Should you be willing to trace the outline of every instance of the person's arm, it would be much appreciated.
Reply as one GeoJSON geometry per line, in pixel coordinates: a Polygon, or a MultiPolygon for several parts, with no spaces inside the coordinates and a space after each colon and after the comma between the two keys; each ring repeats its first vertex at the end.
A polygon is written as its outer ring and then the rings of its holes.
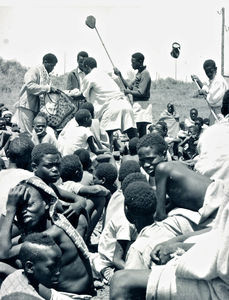
{"type": "Polygon", "coordinates": [[[13,223],[16,213],[18,204],[23,200],[25,193],[26,189],[25,186],[16,186],[15,188],[11,189],[8,195],[8,198],[6,206],[6,215],[3,220],[0,229],[0,259],[5,259],[13,256],[19,253],[20,247],[21,246],[16,246],[16,253],[15,251],[15,247],[13,247],[12,239],[13,237],[12,235],[13,223]]]}
{"type": "Polygon", "coordinates": [[[159,221],[164,219],[167,217],[166,210],[166,192],[167,180],[169,176],[169,170],[167,167],[167,163],[165,162],[161,162],[163,163],[158,164],[155,171],[156,194],[157,200],[157,206],[155,215],[155,219],[159,221]]]}
{"type": "Polygon", "coordinates": [[[141,79],[139,83],[138,88],[133,87],[135,88],[132,89],[131,87],[128,91],[125,92],[129,92],[128,93],[133,95],[133,96],[137,97],[138,100],[141,100],[141,98],[145,98],[146,96],[147,89],[149,82],[151,79],[148,72],[145,72],[141,74],[141,79]]]}
{"type": "Polygon", "coordinates": [[[104,187],[100,185],[93,185],[89,186],[84,185],[80,188],[79,192],[79,195],[87,197],[85,196],[108,196],[110,193],[111,192],[104,187]]]}
{"type": "Polygon", "coordinates": [[[197,75],[191,75],[192,80],[196,82],[198,85],[201,90],[203,86],[203,84],[197,75]]]}
{"type": "Polygon", "coordinates": [[[219,105],[220,106],[221,106],[221,102],[227,88],[226,88],[224,83],[218,80],[214,82],[212,82],[214,83],[210,86],[209,91],[207,95],[207,99],[210,105],[215,106],[219,105]]]}
{"type": "Polygon", "coordinates": [[[125,87],[126,88],[131,89],[131,84],[128,83],[123,77],[120,71],[115,66],[114,70],[114,74],[120,78],[125,87]]]}
{"type": "Polygon", "coordinates": [[[178,247],[186,251],[191,247],[194,245],[189,243],[185,244],[184,241],[188,238],[194,236],[203,234],[210,231],[212,229],[210,228],[206,228],[201,230],[200,230],[175,237],[159,244],[154,247],[150,254],[152,261],[156,263],[157,264],[163,264],[170,260],[171,258],[170,254],[174,253],[178,247]]]}
{"type": "Polygon", "coordinates": [[[104,149],[96,149],[96,146],[95,145],[93,136],[89,136],[87,140],[88,146],[89,144],[90,151],[97,155],[102,154],[108,150],[104,149]]]}
{"type": "Polygon", "coordinates": [[[115,268],[119,270],[124,269],[125,265],[125,257],[126,249],[129,243],[129,241],[125,240],[117,240],[116,243],[113,259],[113,263],[115,267],[115,268]]]}
{"type": "Polygon", "coordinates": [[[50,92],[52,89],[54,92],[54,88],[51,88],[51,85],[48,84],[44,85],[39,84],[39,73],[37,69],[33,69],[33,68],[29,70],[28,70],[26,74],[25,73],[25,78],[24,78],[27,91],[31,94],[34,95],[39,95],[41,94],[50,92]]]}

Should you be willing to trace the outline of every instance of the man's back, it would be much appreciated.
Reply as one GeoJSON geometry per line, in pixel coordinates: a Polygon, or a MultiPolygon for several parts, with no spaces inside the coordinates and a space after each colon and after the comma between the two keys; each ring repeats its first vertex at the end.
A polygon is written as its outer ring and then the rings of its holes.
{"type": "Polygon", "coordinates": [[[172,202],[175,206],[190,209],[196,211],[203,205],[204,197],[207,189],[209,185],[212,181],[210,179],[191,170],[184,164],[179,162],[174,162],[162,162],[157,165],[156,169],[155,176],[157,195],[157,200],[162,201],[163,197],[167,194],[172,202]]]}

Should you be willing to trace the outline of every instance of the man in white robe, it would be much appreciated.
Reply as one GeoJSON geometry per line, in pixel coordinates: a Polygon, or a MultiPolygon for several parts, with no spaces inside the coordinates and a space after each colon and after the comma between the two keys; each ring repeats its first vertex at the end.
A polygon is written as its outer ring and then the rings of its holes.
{"type": "Polygon", "coordinates": [[[85,73],[87,74],[83,80],[81,92],[86,99],[93,104],[95,113],[95,118],[99,119],[101,127],[103,127],[107,132],[111,142],[112,138],[113,131],[120,129],[122,132],[126,133],[130,139],[136,135],[136,124],[135,124],[133,111],[131,105],[124,94],[120,90],[120,89],[113,79],[107,74],[101,70],[97,69],[97,63],[95,59],[89,56],[84,62],[85,73]]]}

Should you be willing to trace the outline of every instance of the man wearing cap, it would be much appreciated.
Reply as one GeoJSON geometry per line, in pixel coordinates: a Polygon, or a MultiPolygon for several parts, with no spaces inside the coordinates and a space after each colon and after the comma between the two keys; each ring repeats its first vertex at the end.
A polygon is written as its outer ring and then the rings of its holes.
{"type": "Polygon", "coordinates": [[[24,84],[20,92],[19,99],[16,105],[17,109],[15,114],[12,119],[12,121],[18,124],[21,129],[21,132],[27,132],[31,134],[32,132],[33,119],[39,111],[40,107],[40,98],[44,97],[44,94],[50,92],[55,92],[56,88],[52,87],[50,80],[49,73],[52,72],[55,66],[58,61],[56,55],[49,53],[44,56],[43,60],[41,65],[30,69],[27,71],[24,77],[24,84]]]}
{"type": "MultiPolygon", "coordinates": [[[[219,117],[221,113],[222,100],[225,93],[228,88],[228,86],[225,80],[221,75],[217,73],[217,68],[215,63],[216,62],[210,59],[204,62],[203,67],[206,74],[209,79],[209,83],[208,85],[204,85],[196,75],[192,75],[193,80],[196,80],[201,89],[199,90],[199,94],[205,96],[213,111],[217,117],[219,117]]],[[[215,120],[215,118],[212,113],[211,113],[209,117],[210,121],[210,125],[214,124],[215,120]]]]}

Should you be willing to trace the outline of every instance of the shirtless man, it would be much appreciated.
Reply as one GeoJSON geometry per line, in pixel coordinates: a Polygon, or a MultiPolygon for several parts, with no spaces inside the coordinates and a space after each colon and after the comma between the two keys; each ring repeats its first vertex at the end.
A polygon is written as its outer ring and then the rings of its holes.
{"type": "Polygon", "coordinates": [[[52,207],[57,201],[54,191],[40,179],[36,177],[32,177],[25,182],[21,183],[11,190],[8,197],[7,206],[7,213],[3,223],[0,229],[0,242],[1,246],[0,253],[0,259],[16,258],[20,250],[22,238],[32,232],[43,232],[52,237],[62,251],[59,284],[54,288],[59,291],[77,294],[93,294],[93,282],[90,264],[88,257],[88,251],[79,234],[62,215],[55,212],[55,207],[52,211],[52,207]],[[15,245],[12,239],[16,236],[21,236],[21,240],[15,245]],[[18,223],[18,227],[12,230],[15,217],[17,217],[18,223]],[[69,234],[66,230],[66,226],[70,229],[71,239],[69,234]],[[76,236],[77,242],[73,237],[76,236]],[[63,222],[67,225],[63,226],[63,222]]]}
{"type": "Polygon", "coordinates": [[[138,153],[140,165],[150,177],[155,177],[157,201],[157,205],[156,216],[157,220],[162,220],[166,218],[166,196],[167,194],[173,206],[180,207],[192,210],[197,211],[202,207],[206,190],[212,181],[210,179],[191,170],[185,165],[179,162],[165,162],[165,156],[167,147],[162,137],[156,134],[148,134],[140,139],[138,146],[138,153]]]}

